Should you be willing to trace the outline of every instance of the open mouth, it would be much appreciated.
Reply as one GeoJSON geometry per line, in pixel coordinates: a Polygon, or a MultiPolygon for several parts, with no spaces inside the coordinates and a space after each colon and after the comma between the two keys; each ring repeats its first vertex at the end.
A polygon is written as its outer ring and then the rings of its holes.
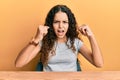
{"type": "Polygon", "coordinates": [[[58,33],[63,33],[65,31],[63,30],[57,30],[58,33]]]}
{"type": "Polygon", "coordinates": [[[57,34],[60,36],[63,36],[65,31],[63,30],[57,30],[57,34]]]}

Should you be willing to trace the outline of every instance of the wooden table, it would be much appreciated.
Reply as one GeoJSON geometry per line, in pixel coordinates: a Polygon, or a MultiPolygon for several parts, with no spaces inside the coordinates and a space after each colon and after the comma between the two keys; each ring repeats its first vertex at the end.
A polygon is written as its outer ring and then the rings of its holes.
{"type": "Polygon", "coordinates": [[[92,72],[88,71],[76,72],[43,72],[27,71],[0,71],[0,80],[120,80],[120,71],[108,71],[92,72]]]}

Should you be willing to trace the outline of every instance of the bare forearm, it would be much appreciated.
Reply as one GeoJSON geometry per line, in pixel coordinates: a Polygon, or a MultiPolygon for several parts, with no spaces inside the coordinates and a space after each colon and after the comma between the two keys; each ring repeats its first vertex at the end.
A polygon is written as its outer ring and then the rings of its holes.
{"type": "Polygon", "coordinates": [[[28,63],[30,61],[36,56],[40,49],[40,46],[38,44],[37,46],[30,44],[29,44],[24,48],[22,49],[16,59],[15,64],[16,67],[21,67],[28,63]]]}
{"type": "Polygon", "coordinates": [[[103,65],[103,60],[101,52],[97,42],[94,36],[94,35],[90,36],[89,35],[89,40],[91,45],[92,53],[92,58],[95,66],[100,67],[104,66],[103,65]]]}

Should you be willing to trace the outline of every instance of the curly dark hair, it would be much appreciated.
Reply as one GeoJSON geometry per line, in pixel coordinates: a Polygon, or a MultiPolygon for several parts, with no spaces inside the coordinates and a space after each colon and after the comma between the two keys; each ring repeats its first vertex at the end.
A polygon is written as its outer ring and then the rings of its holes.
{"type": "Polygon", "coordinates": [[[49,27],[47,35],[45,35],[42,41],[42,45],[43,44],[41,48],[40,53],[43,53],[40,55],[40,59],[43,64],[46,65],[48,61],[48,56],[50,52],[53,48],[56,40],[57,40],[57,37],[54,31],[53,26],[54,17],[56,13],[60,11],[66,13],[68,17],[68,21],[69,19],[68,23],[69,25],[68,30],[66,34],[67,38],[67,40],[70,39],[71,46],[69,47],[69,45],[66,45],[73,50],[74,52],[76,50],[74,46],[74,42],[75,38],[78,38],[78,33],[76,28],[77,24],[76,20],[73,13],[72,12],[66,5],[57,5],[53,7],[48,13],[46,18],[44,26],[45,24],[45,26],[49,26],[49,27]]]}

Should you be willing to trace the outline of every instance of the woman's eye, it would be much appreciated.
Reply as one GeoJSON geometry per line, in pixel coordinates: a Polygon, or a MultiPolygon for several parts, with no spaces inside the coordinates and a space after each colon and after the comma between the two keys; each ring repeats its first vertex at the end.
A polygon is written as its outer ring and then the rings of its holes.
{"type": "Polygon", "coordinates": [[[63,23],[69,23],[67,21],[63,21],[63,23]]]}
{"type": "MultiPolygon", "coordinates": [[[[55,21],[52,23],[60,23],[60,21],[55,21]]],[[[61,23],[68,23],[68,21],[64,21],[61,23]]]]}
{"type": "Polygon", "coordinates": [[[53,23],[58,23],[58,21],[54,21],[53,23]]]}

